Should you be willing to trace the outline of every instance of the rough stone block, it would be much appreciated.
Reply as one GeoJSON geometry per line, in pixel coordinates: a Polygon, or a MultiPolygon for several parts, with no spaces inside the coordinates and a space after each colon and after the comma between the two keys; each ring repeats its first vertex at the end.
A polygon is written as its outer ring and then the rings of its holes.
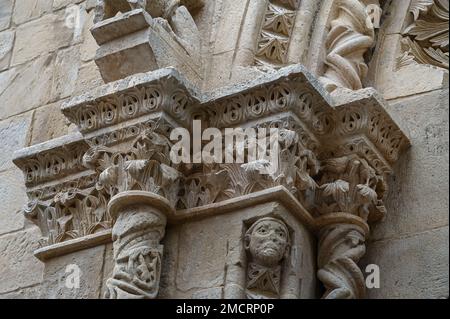
{"type": "Polygon", "coordinates": [[[22,214],[18,213],[27,201],[22,173],[16,169],[10,170],[0,173],[0,202],[3,203],[0,209],[0,235],[22,229],[24,225],[24,218],[22,214]]]}
{"type": "Polygon", "coordinates": [[[373,233],[373,239],[391,238],[397,236],[419,232],[442,226],[448,225],[449,200],[448,196],[449,188],[448,180],[449,172],[449,117],[448,90],[437,91],[395,101],[389,105],[388,110],[396,113],[408,126],[412,146],[398,163],[395,168],[395,174],[390,180],[390,189],[386,201],[387,215],[386,220],[375,227],[373,233]]]}
{"type": "Polygon", "coordinates": [[[99,298],[102,284],[102,276],[103,262],[105,250],[105,245],[94,247],[63,256],[54,258],[46,262],[43,279],[41,298],[50,299],[92,299],[99,298]],[[80,279],[78,288],[72,284],[76,283],[72,276],[77,276],[78,273],[80,279]]]}
{"type": "Polygon", "coordinates": [[[449,298],[449,230],[448,226],[407,237],[398,239],[384,240],[370,243],[368,247],[368,252],[362,263],[362,269],[365,269],[367,264],[377,264],[380,268],[380,289],[368,289],[368,298],[373,299],[412,298],[416,299],[433,298],[449,298]]]}
{"type": "Polygon", "coordinates": [[[42,282],[42,273],[44,266],[38,259],[34,257],[33,253],[39,246],[38,241],[40,237],[40,231],[36,226],[32,228],[22,231],[6,235],[0,237],[0,266],[0,276],[1,280],[0,289],[1,294],[17,290],[23,287],[28,287],[42,282]]]}
{"type": "Polygon", "coordinates": [[[104,84],[103,80],[96,64],[93,61],[88,63],[81,66],[79,72],[78,78],[74,95],[82,93],[104,84]]]}
{"type": "Polygon", "coordinates": [[[30,0],[22,1],[18,0],[20,1],[16,1],[14,9],[13,20],[16,25],[18,25],[39,17],[46,13],[51,11],[52,7],[53,0],[30,0]]]}
{"type": "Polygon", "coordinates": [[[82,0],[54,0],[53,3],[53,8],[54,10],[58,10],[62,8],[67,7],[74,4],[78,4],[84,1],[82,0]]]}
{"type": "Polygon", "coordinates": [[[48,14],[39,19],[27,23],[18,27],[16,31],[16,39],[14,47],[13,56],[11,64],[16,65],[24,63],[44,54],[52,52],[60,48],[70,45],[74,37],[74,30],[66,25],[64,12],[60,12],[57,14],[48,14]],[[39,37],[35,35],[39,33],[39,37]]]}
{"type": "Polygon", "coordinates": [[[2,71],[8,68],[13,47],[14,41],[14,34],[16,34],[12,31],[6,31],[0,33],[0,71],[2,71]]]}
{"type": "Polygon", "coordinates": [[[239,37],[240,30],[248,2],[248,0],[243,1],[241,0],[235,0],[231,1],[227,1],[221,2],[222,6],[221,11],[222,9],[219,25],[217,29],[217,38],[214,44],[214,54],[216,54],[234,50],[236,44],[239,37]],[[227,36],[221,36],[225,34],[227,36]]]}
{"type": "Polygon", "coordinates": [[[12,292],[7,293],[3,294],[0,294],[0,299],[39,299],[41,293],[41,289],[39,284],[34,286],[23,288],[21,288],[12,292]]]}
{"type": "Polygon", "coordinates": [[[0,156],[0,171],[2,171],[13,167],[12,158],[14,150],[15,151],[25,147],[27,142],[27,136],[31,121],[31,113],[26,116],[18,117],[3,121],[0,122],[0,139],[2,142],[0,156]]]}
{"type": "Polygon", "coordinates": [[[67,49],[61,50],[58,53],[56,57],[55,64],[53,80],[52,91],[51,95],[53,100],[57,100],[71,96],[75,89],[76,81],[77,81],[80,64],[80,46],[75,46],[67,49]]]}
{"type": "Polygon", "coordinates": [[[0,74],[0,99],[2,102],[2,106],[0,109],[0,120],[35,108],[49,103],[51,99],[51,94],[52,80],[54,68],[54,56],[48,55],[37,59],[25,65],[16,67],[1,73],[0,74]]]}
{"type": "Polygon", "coordinates": [[[60,109],[61,105],[60,101],[38,109],[34,113],[33,123],[31,133],[31,140],[30,145],[34,145],[40,143],[65,135],[69,133],[67,119],[63,115],[60,109]],[[48,125],[49,122],[52,125],[48,125]]]}
{"type": "Polygon", "coordinates": [[[11,18],[13,6],[13,0],[0,0],[0,31],[7,29],[10,25],[11,18]]]}

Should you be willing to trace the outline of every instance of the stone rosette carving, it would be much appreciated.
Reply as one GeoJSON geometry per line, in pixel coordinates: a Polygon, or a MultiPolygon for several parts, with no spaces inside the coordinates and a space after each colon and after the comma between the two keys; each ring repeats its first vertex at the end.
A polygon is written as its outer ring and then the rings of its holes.
{"type": "Polygon", "coordinates": [[[409,12],[412,17],[412,22],[403,30],[402,49],[403,54],[398,58],[398,68],[414,63],[426,64],[448,69],[449,65],[449,0],[413,0],[410,5],[409,12]]]}

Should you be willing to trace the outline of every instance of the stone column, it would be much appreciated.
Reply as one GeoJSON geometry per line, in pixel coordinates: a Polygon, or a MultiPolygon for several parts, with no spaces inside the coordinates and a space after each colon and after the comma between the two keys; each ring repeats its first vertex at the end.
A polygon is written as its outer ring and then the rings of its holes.
{"type": "Polygon", "coordinates": [[[168,153],[170,146],[170,141],[150,128],[136,139],[128,152],[115,152],[106,148],[93,148],[84,157],[85,165],[100,168],[106,163],[111,164],[99,174],[97,189],[107,193],[111,196],[108,206],[108,212],[114,221],[112,232],[115,265],[112,277],[107,282],[108,290],[105,297],[112,299],[152,299],[158,296],[163,248],[160,242],[164,238],[168,215],[173,214],[176,201],[179,174],[177,170],[169,166],[168,153]]]}
{"type": "Polygon", "coordinates": [[[108,290],[105,297],[112,299],[153,299],[158,295],[163,247],[160,242],[164,236],[167,219],[166,214],[172,210],[169,202],[163,198],[150,192],[138,191],[129,191],[117,195],[111,199],[107,209],[116,221],[112,230],[115,266],[113,276],[107,282],[108,290]]]}
{"type": "Polygon", "coordinates": [[[319,212],[321,216],[317,219],[318,237],[318,279],[322,281],[326,289],[323,299],[360,299],[365,297],[365,283],[364,276],[357,264],[364,255],[366,251],[365,241],[369,234],[368,219],[386,213],[382,200],[387,187],[382,177],[370,166],[368,162],[357,155],[349,155],[340,158],[336,158],[324,161],[319,195],[320,199],[320,207],[319,212]]]}

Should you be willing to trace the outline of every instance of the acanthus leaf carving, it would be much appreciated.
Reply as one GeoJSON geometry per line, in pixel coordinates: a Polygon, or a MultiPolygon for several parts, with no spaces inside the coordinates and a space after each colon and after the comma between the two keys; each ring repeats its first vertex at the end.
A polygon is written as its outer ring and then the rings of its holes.
{"type": "Polygon", "coordinates": [[[413,17],[413,21],[403,31],[404,36],[401,43],[402,47],[402,54],[397,61],[397,67],[400,68],[415,63],[426,64],[448,69],[449,67],[449,37],[448,33],[449,29],[449,0],[416,0],[411,2],[409,12],[413,17]]]}

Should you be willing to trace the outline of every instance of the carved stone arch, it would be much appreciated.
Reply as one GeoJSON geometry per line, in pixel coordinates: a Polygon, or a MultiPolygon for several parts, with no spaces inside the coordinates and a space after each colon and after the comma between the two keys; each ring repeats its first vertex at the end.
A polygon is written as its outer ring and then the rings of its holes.
{"type": "Polygon", "coordinates": [[[442,86],[448,77],[448,67],[424,54],[427,50],[431,55],[435,54],[442,58],[446,55],[448,60],[448,0],[427,0],[423,1],[413,0],[405,1],[386,1],[384,5],[383,21],[378,36],[377,46],[370,64],[369,75],[366,81],[374,87],[388,99],[411,95],[426,91],[430,91],[442,86]],[[416,40],[425,29],[436,36],[447,34],[447,45],[442,46],[438,45],[434,46],[428,41],[416,40]],[[444,26],[445,23],[439,24],[446,9],[447,19],[447,31],[438,29],[437,26],[444,26]],[[426,29],[413,28],[419,23],[426,29]],[[433,26],[427,23],[431,21],[437,23],[433,26]],[[415,46],[418,51],[417,55],[414,51],[415,46]],[[439,11],[438,16],[435,16],[435,11],[439,11]],[[437,5],[438,9],[432,9],[437,5]]]}

